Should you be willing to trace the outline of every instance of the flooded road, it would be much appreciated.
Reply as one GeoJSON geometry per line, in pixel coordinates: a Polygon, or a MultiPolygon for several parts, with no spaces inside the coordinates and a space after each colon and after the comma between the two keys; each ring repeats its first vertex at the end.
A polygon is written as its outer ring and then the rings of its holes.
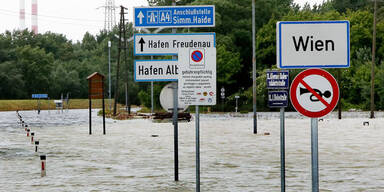
{"type": "MultiPolygon", "coordinates": [[[[179,123],[179,182],[173,182],[173,127],[171,123],[152,123],[149,119],[118,121],[107,119],[106,125],[107,135],[102,135],[102,119],[96,116],[96,110],[93,111],[93,135],[88,135],[88,110],[71,110],[60,115],[55,111],[44,111],[39,115],[34,111],[20,111],[22,116],[40,142],[39,153],[34,153],[34,148],[24,130],[17,123],[18,119],[15,112],[0,112],[0,191],[134,191],[195,191],[195,122],[179,123]],[[47,154],[47,177],[40,177],[40,163],[39,154],[47,154]]],[[[258,135],[252,134],[252,116],[234,117],[229,114],[200,115],[201,150],[201,191],[228,191],[253,192],[280,191],[280,149],[278,113],[258,113],[260,117],[258,121],[258,135]],[[267,131],[271,135],[262,135],[267,131]]],[[[377,118],[373,120],[368,119],[368,113],[345,113],[346,118],[341,120],[335,119],[335,113],[319,122],[319,155],[320,191],[384,191],[384,113],[376,113],[377,118]],[[363,126],[363,121],[370,121],[370,126],[363,126]]],[[[310,119],[300,116],[296,113],[287,113],[286,126],[286,191],[311,191],[310,119]]]]}

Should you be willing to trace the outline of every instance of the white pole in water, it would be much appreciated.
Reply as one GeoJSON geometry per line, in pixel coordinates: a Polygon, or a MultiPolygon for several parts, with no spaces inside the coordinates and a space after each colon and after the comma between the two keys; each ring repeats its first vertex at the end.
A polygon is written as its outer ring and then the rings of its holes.
{"type": "Polygon", "coordinates": [[[46,155],[40,155],[41,165],[41,177],[42,177],[46,176],[46,155]]]}

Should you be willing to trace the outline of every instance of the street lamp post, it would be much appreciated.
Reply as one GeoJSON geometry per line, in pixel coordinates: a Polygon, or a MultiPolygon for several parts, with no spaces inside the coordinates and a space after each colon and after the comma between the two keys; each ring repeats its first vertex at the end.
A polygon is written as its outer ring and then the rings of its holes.
{"type": "Polygon", "coordinates": [[[108,89],[109,95],[109,111],[111,111],[111,57],[110,59],[111,53],[110,54],[111,45],[111,41],[108,41],[108,58],[109,70],[108,68],[109,73],[109,77],[107,78],[109,78],[108,83],[109,81],[109,91],[108,89]]]}

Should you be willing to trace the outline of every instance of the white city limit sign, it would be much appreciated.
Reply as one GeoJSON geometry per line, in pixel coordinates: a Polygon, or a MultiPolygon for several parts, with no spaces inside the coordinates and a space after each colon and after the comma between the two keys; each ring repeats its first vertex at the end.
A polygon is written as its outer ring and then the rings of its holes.
{"type": "Polygon", "coordinates": [[[348,68],[350,65],[350,26],[349,21],[282,21],[277,23],[276,29],[277,67],[289,69],[290,68],[348,68]]]}
{"type": "Polygon", "coordinates": [[[134,34],[134,55],[138,56],[139,55],[177,55],[179,50],[183,48],[216,48],[216,38],[215,33],[188,33],[182,34],[184,33],[174,34],[165,34],[134,34]]]}

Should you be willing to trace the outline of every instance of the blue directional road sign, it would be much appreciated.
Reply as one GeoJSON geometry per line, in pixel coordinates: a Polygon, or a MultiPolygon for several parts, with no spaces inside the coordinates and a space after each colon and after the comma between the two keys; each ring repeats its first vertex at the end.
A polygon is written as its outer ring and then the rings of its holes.
{"type": "Polygon", "coordinates": [[[169,27],[185,27],[183,28],[192,27],[215,27],[215,7],[212,5],[203,5],[201,6],[172,6],[150,7],[134,7],[134,27],[148,28],[169,27]]]}
{"type": "Polygon", "coordinates": [[[32,98],[48,98],[48,94],[32,94],[32,98]]]}
{"type": "Polygon", "coordinates": [[[267,71],[267,89],[288,89],[289,87],[289,71],[267,71]]]}
{"type": "Polygon", "coordinates": [[[288,105],[288,92],[286,91],[269,91],[268,94],[268,106],[271,108],[276,108],[287,107],[288,105]]]}

